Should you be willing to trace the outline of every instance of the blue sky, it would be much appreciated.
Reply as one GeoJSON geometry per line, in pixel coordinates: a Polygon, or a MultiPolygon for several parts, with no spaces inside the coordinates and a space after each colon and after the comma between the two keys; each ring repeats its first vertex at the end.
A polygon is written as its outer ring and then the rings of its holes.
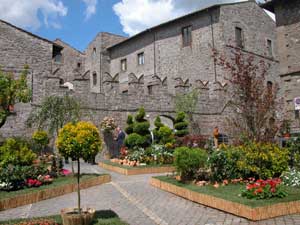
{"type": "Polygon", "coordinates": [[[106,0],[98,1],[96,13],[89,18],[90,19],[85,19],[84,10],[85,12],[85,7],[84,3],[76,0],[67,0],[63,3],[68,7],[68,12],[67,16],[62,17],[58,19],[62,27],[60,29],[56,29],[52,27],[42,26],[34,32],[53,41],[55,38],[59,38],[75,47],[80,50],[84,50],[87,46],[90,41],[96,36],[98,32],[104,31],[122,35],[129,36],[122,31],[122,25],[120,24],[118,16],[114,12],[112,6],[119,1],[115,0],[106,0]]]}
{"type": "Polygon", "coordinates": [[[242,1],[248,0],[0,0],[0,18],[27,30],[50,40],[59,38],[76,48],[82,51],[87,47],[89,42],[95,37],[98,32],[104,31],[126,36],[130,36],[150,27],[166,21],[217,3],[224,3],[242,1]]]}

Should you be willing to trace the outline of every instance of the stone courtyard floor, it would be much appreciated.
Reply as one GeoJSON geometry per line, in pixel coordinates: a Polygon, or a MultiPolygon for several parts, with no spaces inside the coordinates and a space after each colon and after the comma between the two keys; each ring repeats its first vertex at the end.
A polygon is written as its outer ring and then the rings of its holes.
{"type": "MultiPolygon", "coordinates": [[[[263,221],[259,222],[252,222],[242,218],[194,203],[174,195],[155,188],[149,185],[149,180],[152,175],[125,176],[110,172],[104,170],[95,165],[93,166],[88,164],[82,163],[82,171],[92,173],[110,173],[112,177],[112,182],[107,184],[97,186],[87,189],[81,191],[82,197],[82,207],[92,207],[98,210],[111,210],[118,214],[121,219],[127,222],[131,225],[153,225],[157,224],[162,225],[247,225],[300,225],[300,215],[291,215],[263,221]]],[[[22,218],[35,217],[58,214],[61,208],[76,206],[76,193],[72,193],[66,195],[43,201],[37,203],[3,211],[0,212],[0,220],[6,220],[14,218],[22,218]]]]}

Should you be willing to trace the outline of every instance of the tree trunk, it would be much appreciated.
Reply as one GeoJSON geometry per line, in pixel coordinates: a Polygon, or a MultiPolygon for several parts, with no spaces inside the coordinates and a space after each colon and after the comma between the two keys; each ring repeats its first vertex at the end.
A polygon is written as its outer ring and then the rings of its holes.
{"type": "Polygon", "coordinates": [[[78,202],[78,213],[81,214],[81,205],[80,190],[80,159],[77,160],[78,164],[77,167],[78,165],[77,178],[77,186],[78,202]]]}

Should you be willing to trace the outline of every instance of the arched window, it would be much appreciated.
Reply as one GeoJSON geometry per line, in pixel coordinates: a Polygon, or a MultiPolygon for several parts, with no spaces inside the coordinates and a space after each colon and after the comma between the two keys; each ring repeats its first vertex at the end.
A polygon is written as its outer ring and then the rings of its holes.
{"type": "Polygon", "coordinates": [[[97,84],[97,74],[95,71],[92,76],[93,87],[94,86],[98,85],[97,84]]]}

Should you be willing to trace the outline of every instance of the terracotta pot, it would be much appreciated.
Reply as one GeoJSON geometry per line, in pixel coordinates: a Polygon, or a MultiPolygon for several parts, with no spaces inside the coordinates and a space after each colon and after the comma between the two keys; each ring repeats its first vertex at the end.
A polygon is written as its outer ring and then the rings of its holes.
{"type": "Polygon", "coordinates": [[[63,223],[63,225],[90,225],[94,218],[95,212],[95,210],[93,209],[86,209],[82,210],[81,214],[78,214],[77,210],[73,208],[66,208],[61,210],[61,215],[63,223]]]}

